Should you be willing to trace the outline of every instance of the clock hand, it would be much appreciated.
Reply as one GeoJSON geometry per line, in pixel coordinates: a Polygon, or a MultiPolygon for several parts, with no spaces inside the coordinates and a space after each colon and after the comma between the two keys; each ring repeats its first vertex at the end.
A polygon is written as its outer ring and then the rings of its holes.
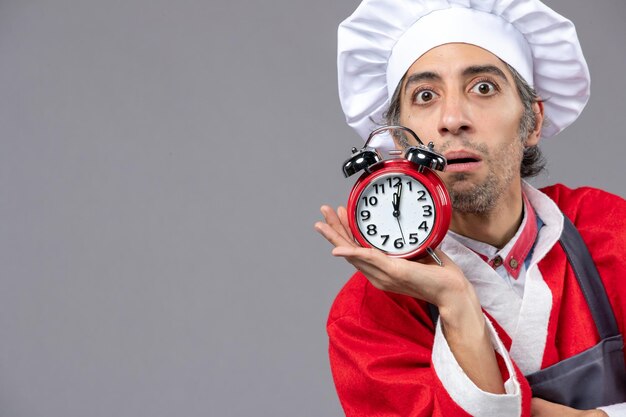
{"type": "Polygon", "coordinates": [[[399,218],[400,216],[400,205],[402,193],[402,184],[403,183],[399,182],[396,187],[398,191],[394,195],[396,201],[395,203],[395,207],[394,216],[395,216],[399,226],[401,234],[404,244],[406,244],[406,240],[403,233],[399,218]]]}
{"type": "Polygon", "coordinates": [[[396,186],[397,190],[397,193],[394,193],[394,198],[395,202],[394,209],[394,216],[399,218],[400,214],[400,204],[402,193],[402,184],[400,181],[396,186]]]}
{"type": "Polygon", "coordinates": [[[393,211],[393,216],[397,218],[400,214],[399,209],[399,197],[397,193],[395,193],[394,192],[392,201],[393,211]]]}
{"type": "Polygon", "coordinates": [[[400,222],[399,217],[396,217],[397,222],[401,233],[401,236],[403,240],[404,244],[406,244],[406,240],[405,240],[402,228],[400,222]]]}

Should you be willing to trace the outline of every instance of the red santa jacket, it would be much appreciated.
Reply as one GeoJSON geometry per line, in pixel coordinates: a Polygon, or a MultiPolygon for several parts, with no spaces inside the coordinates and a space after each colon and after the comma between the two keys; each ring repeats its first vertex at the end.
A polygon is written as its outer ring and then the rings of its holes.
{"type": "MultiPolygon", "coordinates": [[[[434,327],[425,303],[407,296],[382,291],[373,287],[362,274],[358,273],[351,278],[338,295],[330,311],[327,326],[331,367],[338,395],[347,416],[469,416],[450,396],[434,371],[431,357],[434,337],[434,327]]],[[[616,196],[593,188],[568,189],[560,184],[542,189],[576,226],[588,247],[601,276],[621,332],[624,335],[624,301],[626,297],[626,223],[626,201],[616,196]]],[[[548,324],[548,334],[543,355],[542,369],[591,347],[600,340],[587,305],[561,247],[557,243],[539,263],[539,269],[552,294],[552,307],[548,324]]],[[[521,416],[530,416],[530,386],[515,366],[517,378],[521,387],[521,416]]],[[[510,337],[494,322],[498,335],[508,349],[511,343],[510,337]]],[[[501,365],[504,374],[507,370],[501,365]]]]}

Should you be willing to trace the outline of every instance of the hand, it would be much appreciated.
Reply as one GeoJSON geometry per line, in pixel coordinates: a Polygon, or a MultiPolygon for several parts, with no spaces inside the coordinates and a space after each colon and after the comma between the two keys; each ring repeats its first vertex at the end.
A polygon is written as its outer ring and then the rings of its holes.
{"type": "Polygon", "coordinates": [[[443,262],[441,267],[428,256],[415,262],[388,256],[376,249],[360,247],[356,244],[350,231],[345,208],[339,207],[336,213],[330,206],[322,206],[321,211],[326,221],[315,223],[315,229],[325,237],[334,247],[331,254],[344,258],[364,274],[373,286],[379,289],[406,295],[426,301],[439,307],[441,326],[449,346],[459,365],[474,384],[484,391],[499,394],[505,393],[500,372],[480,304],[473,288],[459,267],[441,251],[435,250],[443,262]]]}
{"type": "Polygon", "coordinates": [[[344,258],[362,272],[375,287],[379,289],[407,295],[427,301],[440,307],[441,314],[445,315],[446,309],[457,309],[466,308],[471,301],[473,309],[480,311],[480,307],[472,287],[465,278],[461,270],[442,252],[437,250],[437,254],[443,259],[444,266],[440,267],[427,256],[417,262],[408,261],[404,259],[389,257],[377,249],[360,247],[354,240],[349,228],[346,209],[340,206],[337,211],[328,206],[323,206],[321,210],[326,222],[319,222],[315,224],[316,230],[326,238],[334,247],[332,255],[344,258]]]}
{"type": "Polygon", "coordinates": [[[531,417],[608,417],[606,413],[601,410],[596,409],[590,410],[577,410],[569,407],[554,403],[538,398],[532,398],[531,403],[531,417]]]}

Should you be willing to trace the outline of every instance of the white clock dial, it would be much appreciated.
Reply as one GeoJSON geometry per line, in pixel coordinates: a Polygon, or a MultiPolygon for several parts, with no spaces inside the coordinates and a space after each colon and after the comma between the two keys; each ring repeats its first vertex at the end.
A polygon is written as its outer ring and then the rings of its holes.
{"type": "Polygon", "coordinates": [[[357,221],[357,225],[362,235],[372,246],[390,254],[405,254],[417,249],[426,241],[432,232],[436,214],[433,198],[423,184],[412,177],[402,173],[391,173],[380,176],[366,186],[361,193],[356,208],[355,217],[357,221]]]}

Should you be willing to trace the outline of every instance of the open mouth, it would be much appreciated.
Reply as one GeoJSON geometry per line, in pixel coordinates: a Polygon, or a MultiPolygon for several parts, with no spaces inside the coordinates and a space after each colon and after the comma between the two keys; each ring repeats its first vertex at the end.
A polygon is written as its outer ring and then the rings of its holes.
{"type": "Polygon", "coordinates": [[[466,150],[458,150],[454,151],[449,151],[444,154],[447,160],[447,166],[446,171],[453,172],[460,172],[471,171],[477,169],[481,166],[482,159],[479,154],[466,150]]]}
{"type": "Polygon", "coordinates": [[[480,160],[476,158],[473,158],[468,157],[464,158],[460,158],[450,159],[447,161],[448,165],[461,164],[468,163],[472,163],[479,162],[480,160]]]}

